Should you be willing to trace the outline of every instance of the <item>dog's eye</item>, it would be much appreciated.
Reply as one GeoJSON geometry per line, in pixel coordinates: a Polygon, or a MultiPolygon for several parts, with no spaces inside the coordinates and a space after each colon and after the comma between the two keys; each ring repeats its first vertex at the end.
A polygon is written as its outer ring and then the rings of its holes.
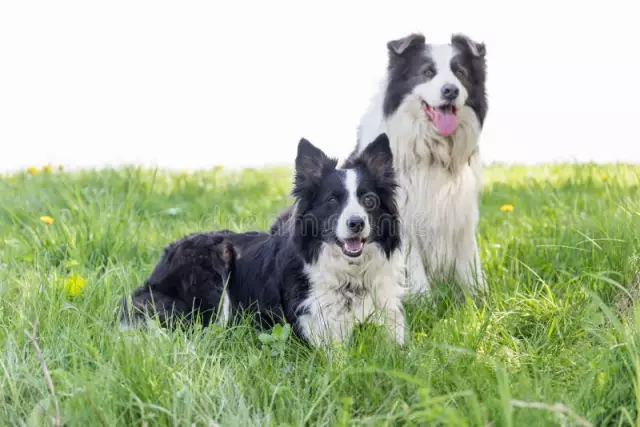
{"type": "Polygon", "coordinates": [[[334,196],[330,196],[327,201],[327,203],[331,204],[335,204],[339,202],[338,201],[336,197],[334,196]]]}
{"type": "Polygon", "coordinates": [[[363,206],[367,209],[372,209],[376,207],[377,205],[377,200],[374,196],[370,195],[366,195],[363,199],[363,206]]]}
{"type": "Polygon", "coordinates": [[[433,78],[436,74],[436,70],[432,67],[428,67],[424,69],[423,74],[428,78],[433,78]]]}
{"type": "Polygon", "coordinates": [[[468,73],[467,72],[465,68],[460,67],[458,68],[457,68],[455,72],[456,76],[464,78],[466,78],[468,73]]]}

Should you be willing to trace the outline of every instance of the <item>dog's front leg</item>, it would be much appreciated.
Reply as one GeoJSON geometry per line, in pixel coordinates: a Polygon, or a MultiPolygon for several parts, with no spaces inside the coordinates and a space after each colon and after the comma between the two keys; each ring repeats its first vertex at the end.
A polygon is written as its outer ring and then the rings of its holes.
{"type": "Polygon", "coordinates": [[[397,344],[404,345],[405,341],[405,322],[404,311],[401,303],[399,302],[394,306],[386,306],[381,309],[374,318],[374,323],[383,326],[389,335],[397,344]]]}
{"type": "Polygon", "coordinates": [[[405,345],[405,322],[404,311],[401,304],[398,308],[390,309],[385,310],[385,314],[386,319],[387,329],[391,336],[397,344],[401,345],[405,345]]]}
{"type": "Polygon", "coordinates": [[[348,323],[342,322],[329,310],[323,312],[317,305],[310,308],[311,313],[300,316],[298,320],[298,326],[303,337],[314,347],[324,347],[343,343],[349,339],[352,331],[353,325],[348,323]]]}
{"type": "Polygon", "coordinates": [[[457,279],[465,289],[471,296],[475,296],[479,293],[485,291],[485,280],[475,236],[470,236],[458,249],[458,254],[455,269],[457,279]]]}
{"type": "Polygon", "coordinates": [[[418,294],[428,293],[430,290],[430,283],[427,277],[425,268],[421,254],[421,248],[416,238],[412,238],[406,246],[405,244],[406,264],[406,282],[411,293],[418,294]]]}

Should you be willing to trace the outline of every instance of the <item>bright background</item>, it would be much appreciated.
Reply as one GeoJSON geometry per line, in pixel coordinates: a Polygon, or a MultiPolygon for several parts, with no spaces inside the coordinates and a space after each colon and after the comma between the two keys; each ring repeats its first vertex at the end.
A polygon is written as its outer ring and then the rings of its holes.
{"type": "Polygon", "coordinates": [[[0,2],[0,171],[50,163],[73,167],[136,164],[184,169],[221,165],[238,167],[293,162],[297,141],[303,135],[334,156],[345,157],[355,145],[355,127],[383,71],[386,59],[385,41],[421,30],[431,42],[447,42],[452,32],[463,32],[488,45],[489,113],[481,142],[484,160],[529,163],[565,160],[640,162],[640,140],[637,129],[640,73],[640,33],[634,1],[576,2],[556,0],[552,2],[462,1],[385,1],[374,7],[372,0],[331,2],[233,1],[7,1],[0,2]]]}

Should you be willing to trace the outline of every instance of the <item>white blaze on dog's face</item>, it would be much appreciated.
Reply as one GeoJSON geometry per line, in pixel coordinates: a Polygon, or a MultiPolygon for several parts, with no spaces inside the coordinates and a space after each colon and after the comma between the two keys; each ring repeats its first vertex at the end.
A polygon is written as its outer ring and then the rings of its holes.
{"type": "Polygon", "coordinates": [[[385,115],[389,115],[402,103],[408,103],[415,115],[424,118],[433,125],[439,135],[446,136],[452,135],[457,127],[458,115],[464,106],[468,105],[473,109],[476,105],[484,105],[479,97],[484,97],[484,61],[485,49],[483,44],[479,44],[462,35],[454,35],[450,44],[426,44],[423,35],[413,34],[388,43],[390,57],[389,70],[389,85],[384,107],[385,115]]]}
{"type": "Polygon", "coordinates": [[[359,182],[360,178],[356,169],[346,169],[340,171],[343,178],[344,189],[343,194],[342,210],[338,218],[335,232],[337,240],[342,243],[343,251],[347,256],[359,256],[371,231],[371,226],[369,216],[365,205],[371,207],[376,203],[374,195],[368,194],[359,199],[359,182]]]}
{"type": "Polygon", "coordinates": [[[426,77],[426,81],[414,87],[412,93],[419,99],[423,109],[441,135],[450,135],[456,130],[457,113],[466,102],[468,93],[458,78],[465,70],[453,61],[457,53],[454,47],[450,45],[430,45],[428,52],[429,60],[425,62],[422,74],[426,77]]]}

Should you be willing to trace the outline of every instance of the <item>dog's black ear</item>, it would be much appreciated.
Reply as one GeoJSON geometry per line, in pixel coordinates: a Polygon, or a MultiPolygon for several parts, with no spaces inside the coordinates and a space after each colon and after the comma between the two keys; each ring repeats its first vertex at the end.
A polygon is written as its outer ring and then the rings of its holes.
{"type": "Polygon", "coordinates": [[[394,181],[393,158],[389,139],[386,133],[382,133],[363,150],[359,157],[360,160],[370,172],[380,179],[394,181]]]}
{"type": "Polygon", "coordinates": [[[292,195],[297,198],[301,197],[309,192],[314,190],[327,172],[335,168],[338,160],[330,158],[321,150],[304,138],[299,141],[297,156],[295,162],[295,174],[292,195]]]}
{"type": "Polygon", "coordinates": [[[409,35],[399,39],[392,40],[387,43],[387,47],[390,52],[396,55],[400,56],[404,54],[407,50],[419,47],[423,47],[425,44],[425,38],[423,34],[417,33],[413,33],[409,35]]]}
{"type": "Polygon", "coordinates": [[[459,33],[452,35],[451,39],[451,43],[456,46],[462,50],[470,53],[473,57],[480,58],[484,58],[486,54],[486,47],[484,43],[475,42],[466,35],[459,33]]]}

